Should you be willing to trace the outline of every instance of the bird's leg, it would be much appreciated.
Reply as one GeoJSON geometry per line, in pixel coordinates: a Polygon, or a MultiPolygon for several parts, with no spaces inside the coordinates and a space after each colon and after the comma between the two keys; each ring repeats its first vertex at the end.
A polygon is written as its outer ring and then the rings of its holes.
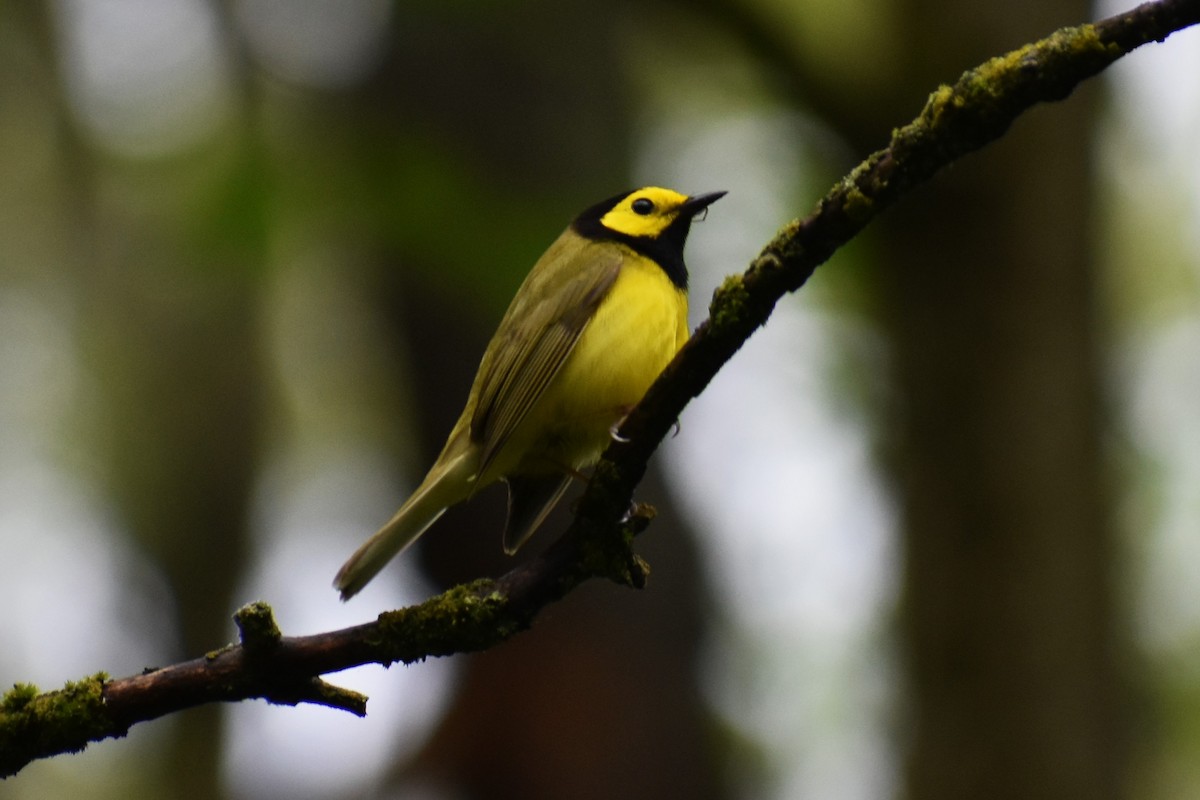
{"type": "MultiPolygon", "coordinates": [[[[631,440],[628,437],[622,436],[619,432],[620,427],[627,418],[633,407],[631,406],[624,406],[619,409],[621,414],[617,420],[610,426],[609,431],[610,437],[615,441],[622,443],[627,443],[631,440]]],[[[681,432],[681,426],[678,417],[673,423],[671,437],[673,438],[681,432]]]]}
{"type": "Polygon", "coordinates": [[[626,419],[634,406],[620,406],[617,410],[619,415],[615,422],[609,427],[609,435],[615,441],[621,443],[628,443],[630,439],[620,434],[619,429],[626,419]]]}

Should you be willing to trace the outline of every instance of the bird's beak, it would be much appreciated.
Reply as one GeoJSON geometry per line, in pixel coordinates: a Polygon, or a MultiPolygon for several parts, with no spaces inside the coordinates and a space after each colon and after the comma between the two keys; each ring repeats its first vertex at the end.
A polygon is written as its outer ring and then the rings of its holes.
{"type": "Polygon", "coordinates": [[[689,197],[681,206],[681,215],[688,218],[693,218],[705,211],[709,205],[721,198],[728,192],[725,191],[718,191],[689,197]]]}

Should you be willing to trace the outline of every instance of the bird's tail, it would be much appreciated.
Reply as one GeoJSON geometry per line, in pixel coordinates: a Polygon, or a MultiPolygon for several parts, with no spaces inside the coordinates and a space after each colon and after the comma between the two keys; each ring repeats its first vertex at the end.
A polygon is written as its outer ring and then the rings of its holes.
{"type": "Polygon", "coordinates": [[[393,558],[413,543],[439,518],[446,508],[467,498],[472,493],[474,473],[465,455],[459,455],[442,468],[432,470],[413,494],[387,523],[374,534],[345,562],[336,575],[333,585],[341,594],[341,598],[344,602],[357,593],[393,558]]]}

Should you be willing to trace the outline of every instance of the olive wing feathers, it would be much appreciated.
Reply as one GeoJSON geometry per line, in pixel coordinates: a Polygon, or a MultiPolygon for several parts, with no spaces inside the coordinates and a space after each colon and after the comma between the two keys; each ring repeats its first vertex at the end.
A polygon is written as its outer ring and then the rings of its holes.
{"type": "Polygon", "coordinates": [[[479,473],[483,473],[565,363],[578,340],[616,280],[625,256],[619,248],[592,243],[568,230],[539,260],[517,293],[486,352],[477,377],[476,404],[470,426],[471,438],[482,446],[479,473]]]}

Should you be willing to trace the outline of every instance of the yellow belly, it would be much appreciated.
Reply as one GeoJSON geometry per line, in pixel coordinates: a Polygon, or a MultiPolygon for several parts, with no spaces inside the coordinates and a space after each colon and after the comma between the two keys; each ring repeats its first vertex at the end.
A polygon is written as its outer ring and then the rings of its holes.
{"type": "Polygon", "coordinates": [[[517,472],[583,468],[595,463],[610,441],[610,430],[635,405],[688,338],[687,293],[674,285],[660,267],[644,258],[630,256],[612,288],[583,333],[564,366],[515,433],[513,454],[522,453],[517,472]]]}

